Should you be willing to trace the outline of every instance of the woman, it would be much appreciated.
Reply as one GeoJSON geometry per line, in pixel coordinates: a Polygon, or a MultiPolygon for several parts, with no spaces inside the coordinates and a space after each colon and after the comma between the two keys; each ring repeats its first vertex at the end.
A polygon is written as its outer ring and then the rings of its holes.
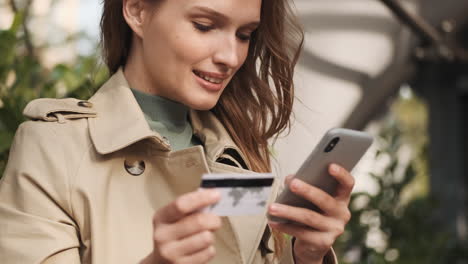
{"type": "Polygon", "coordinates": [[[197,191],[202,173],[210,172],[269,172],[268,140],[288,127],[293,98],[292,72],[302,44],[302,34],[290,12],[287,0],[183,0],[177,1],[105,0],[101,24],[105,60],[113,76],[88,102],[71,99],[41,99],[31,102],[23,113],[32,120],[21,125],[17,132],[6,171],[0,186],[0,254],[4,263],[261,263],[273,261],[283,263],[336,263],[331,246],[351,217],[347,206],[354,181],[348,172],[336,165],[330,166],[330,173],[340,184],[337,195],[333,197],[298,180],[285,182],[293,191],[319,206],[324,213],[318,213],[304,209],[272,204],[268,209],[271,214],[297,221],[304,225],[268,223],[265,216],[247,217],[221,217],[199,210],[217,202],[220,194],[215,191],[197,191]],[[284,242],[284,233],[291,235],[294,242],[284,242]]]}

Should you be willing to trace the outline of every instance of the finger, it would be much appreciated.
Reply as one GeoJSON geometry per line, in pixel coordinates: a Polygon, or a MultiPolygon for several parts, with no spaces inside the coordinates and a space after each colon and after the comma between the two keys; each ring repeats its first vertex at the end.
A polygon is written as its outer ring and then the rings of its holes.
{"type": "Polygon", "coordinates": [[[284,180],[285,185],[288,186],[289,186],[290,183],[294,176],[295,175],[287,175],[284,180]]]}
{"type": "Polygon", "coordinates": [[[304,225],[319,231],[327,231],[331,230],[334,220],[324,216],[316,212],[309,209],[291,206],[275,203],[269,206],[269,212],[271,215],[279,217],[284,219],[288,219],[293,221],[304,225]]]}
{"type": "Polygon", "coordinates": [[[183,218],[177,222],[160,228],[155,231],[155,238],[161,241],[167,241],[181,239],[192,235],[198,233],[205,231],[213,231],[219,229],[221,226],[221,219],[219,216],[209,213],[194,213],[194,214],[187,216],[183,218]]]}
{"type": "Polygon", "coordinates": [[[209,247],[193,254],[189,256],[183,257],[180,262],[180,263],[185,264],[203,264],[208,262],[216,255],[216,251],[213,245],[209,247]]]}
{"type": "Polygon", "coordinates": [[[347,201],[349,201],[350,195],[353,189],[355,184],[355,180],[354,178],[347,170],[336,164],[330,164],[329,168],[329,172],[331,176],[335,178],[338,182],[339,184],[336,191],[335,196],[338,200],[347,201]]]}
{"type": "Polygon", "coordinates": [[[182,257],[191,255],[203,250],[213,245],[214,241],[214,237],[211,231],[205,231],[193,235],[181,240],[174,241],[168,244],[165,249],[167,254],[174,257],[175,260],[182,257]]]}
{"type": "Polygon", "coordinates": [[[297,179],[293,179],[289,185],[289,189],[296,194],[317,206],[320,209],[327,215],[332,215],[337,214],[338,204],[334,197],[333,197],[324,191],[301,180],[297,179]]]}
{"type": "Polygon", "coordinates": [[[332,247],[337,237],[331,233],[310,230],[306,229],[302,227],[302,228],[296,225],[271,222],[269,222],[269,226],[274,229],[281,232],[297,238],[301,240],[306,241],[307,244],[311,245],[310,247],[318,250],[325,251],[332,247]]]}
{"type": "Polygon", "coordinates": [[[183,195],[178,198],[174,201],[168,205],[160,209],[155,215],[153,223],[160,222],[169,223],[173,223],[190,214],[200,210],[219,201],[220,197],[219,191],[212,189],[210,190],[200,190],[183,195]]]}

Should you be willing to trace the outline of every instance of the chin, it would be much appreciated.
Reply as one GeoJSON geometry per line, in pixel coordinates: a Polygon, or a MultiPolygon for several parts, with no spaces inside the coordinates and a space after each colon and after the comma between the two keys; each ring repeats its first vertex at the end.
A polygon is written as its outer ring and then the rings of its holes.
{"type": "Polygon", "coordinates": [[[190,108],[195,110],[204,111],[212,109],[217,103],[219,99],[219,95],[215,95],[211,94],[210,95],[202,96],[193,96],[189,98],[186,100],[185,105],[189,106],[190,108]]]}

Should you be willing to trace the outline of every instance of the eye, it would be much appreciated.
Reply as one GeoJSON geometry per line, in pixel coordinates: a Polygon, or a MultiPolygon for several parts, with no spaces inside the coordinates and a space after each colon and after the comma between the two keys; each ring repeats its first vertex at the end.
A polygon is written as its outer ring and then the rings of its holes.
{"type": "Polygon", "coordinates": [[[249,42],[252,38],[252,37],[256,31],[255,29],[254,31],[250,32],[251,31],[238,32],[237,34],[237,38],[242,42],[249,42]]]}
{"type": "Polygon", "coordinates": [[[251,38],[251,34],[244,34],[238,33],[237,36],[240,41],[245,42],[249,42],[251,38]]]}
{"type": "Polygon", "coordinates": [[[195,22],[192,22],[195,28],[200,31],[203,32],[207,32],[213,29],[214,27],[210,25],[207,25],[195,22]]]}

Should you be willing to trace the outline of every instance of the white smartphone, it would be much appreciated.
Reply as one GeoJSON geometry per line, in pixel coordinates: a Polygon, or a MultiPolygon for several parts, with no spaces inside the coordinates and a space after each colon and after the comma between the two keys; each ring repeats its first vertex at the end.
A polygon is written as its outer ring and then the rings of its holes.
{"type": "MultiPolygon", "coordinates": [[[[312,152],[298,170],[294,177],[306,182],[323,190],[333,196],[339,183],[328,173],[328,168],[331,163],[335,163],[341,166],[350,172],[359,161],[369,148],[373,141],[373,137],[369,134],[364,132],[354,130],[339,128],[334,128],[326,132],[326,133],[312,152]]],[[[275,202],[292,206],[306,208],[320,212],[320,209],[310,202],[297,195],[290,191],[287,186],[277,198],[275,202]]],[[[290,222],[289,220],[280,218],[271,215],[267,215],[269,219],[276,222],[290,222]]]]}

